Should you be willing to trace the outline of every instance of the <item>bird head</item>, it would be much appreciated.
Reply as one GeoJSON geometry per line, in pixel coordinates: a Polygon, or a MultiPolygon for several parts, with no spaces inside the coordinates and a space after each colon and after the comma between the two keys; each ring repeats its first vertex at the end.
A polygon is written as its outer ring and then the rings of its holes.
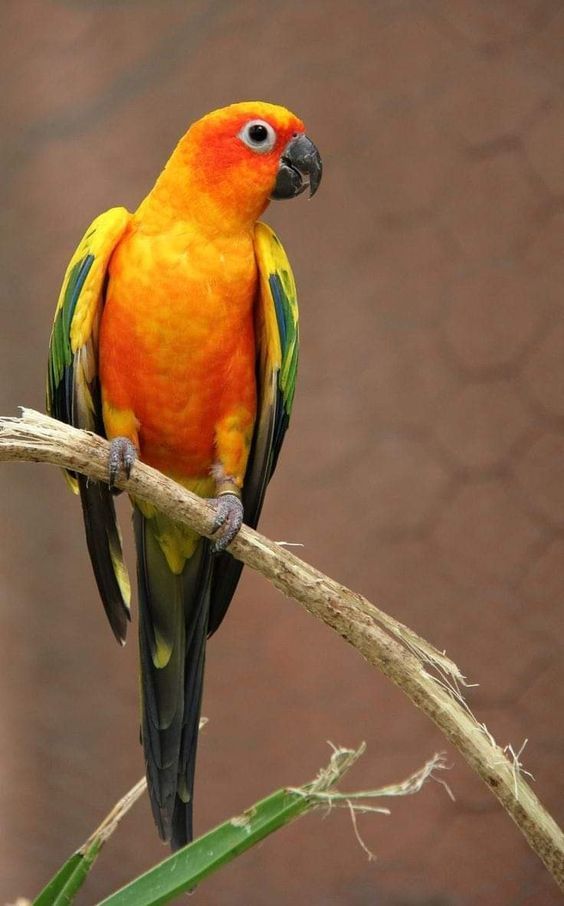
{"type": "Polygon", "coordinates": [[[322,176],[322,164],[318,150],[305,133],[303,121],[285,108],[262,101],[238,103],[213,111],[194,123],[180,141],[155,189],[166,187],[170,200],[181,204],[184,210],[202,222],[239,226],[252,225],[272,199],[285,199],[294,197],[309,189],[310,196],[316,192],[322,176]]]}

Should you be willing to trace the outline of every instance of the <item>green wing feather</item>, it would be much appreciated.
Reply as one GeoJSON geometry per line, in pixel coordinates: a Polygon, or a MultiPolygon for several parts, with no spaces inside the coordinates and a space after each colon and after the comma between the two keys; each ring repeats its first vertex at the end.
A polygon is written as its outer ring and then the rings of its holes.
{"type": "Polygon", "coordinates": [[[295,283],[287,257],[277,235],[266,224],[258,223],[255,232],[255,246],[260,278],[260,288],[256,330],[259,359],[258,366],[258,408],[254,442],[245,482],[250,504],[261,507],[266,486],[274,471],[290,417],[295,393],[299,347],[298,307],[295,283]]]}
{"type": "MultiPolygon", "coordinates": [[[[273,230],[264,223],[258,223],[255,228],[254,245],[259,274],[259,290],[257,299],[255,328],[257,348],[257,415],[252,446],[243,487],[243,501],[246,524],[256,528],[262,507],[267,485],[274,472],[291,414],[296,384],[299,348],[298,308],[295,281],[285,251],[273,230]]],[[[243,565],[225,553],[216,559],[212,582],[209,633],[215,632],[224,617],[240,576],[243,565]]]]}
{"type": "MultiPolygon", "coordinates": [[[[99,216],[89,228],[69,263],[57,305],[50,341],[47,383],[47,412],[67,424],[104,434],[101,412],[97,347],[99,324],[104,301],[109,260],[130,219],[130,213],[125,208],[114,208],[99,216]]],[[[122,555],[121,538],[117,524],[112,496],[107,486],[72,473],[65,474],[73,491],[80,492],[88,546],[97,582],[110,624],[118,640],[124,643],[129,617],[130,586],[122,555]]]]}

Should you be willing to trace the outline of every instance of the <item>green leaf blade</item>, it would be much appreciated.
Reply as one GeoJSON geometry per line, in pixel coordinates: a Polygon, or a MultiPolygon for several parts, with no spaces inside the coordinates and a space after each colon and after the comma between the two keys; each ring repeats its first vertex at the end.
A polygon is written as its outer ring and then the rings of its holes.
{"type": "Polygon", "coordinates": [[[33,901],[33,906],[53,906],[54,902],[81,861],[83,857],[81,853],[74,853],[60,869],[33,901]]]}
{"type": "Polygon", "coordinates": [[[280,790],[258,803],[250,810],[239,817],[223,823],[156,866],[101,902],[98,906],[160,906],[169,902],[175,897],[192,889],[205,878],[273,832],[311,808],[306,797],[286,790],[280,790]]]}
{"type": "Polygon", "coordinates": [[[92,866],[98,855],[103,843],[102,839],[96,839],[84,853],[80,851],[73,854],[50,881],[33,902],[33,906],[69,906],[84,882],[92,866]]]}

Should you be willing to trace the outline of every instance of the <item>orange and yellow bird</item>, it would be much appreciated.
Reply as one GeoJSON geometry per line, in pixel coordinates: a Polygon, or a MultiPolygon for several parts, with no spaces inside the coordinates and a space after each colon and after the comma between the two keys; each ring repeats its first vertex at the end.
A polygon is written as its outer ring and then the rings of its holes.
{"type": "Polygon", "coordinates": [[[121,207],[108,210],[90,225],[67,270],[56,311],[50,344],[47,399],[48,412],[62,421],[104,435],[110,442],[107,485],[70,473],[67,480],[81,496],[88,547],[102,601],[116,639],[125,643],[130,593],[112,495],[118,475],[129,474],[138,457],[192,491],[215,502],[216,512],[214,542],[203,539],[141,500],[133,499],[138,581],[141,684],[141,730],[152,809],[161,836],[176,848],[192,839],[192,802],[206,641],[222,621],[236,587],[242,566],[225,551],[243,521],[255,527],[288,423],[294,395],[298,352],[298,314],[293,274],[274,231],[258,220],[270,201],[317,191],[322,171],[320,157],[301,120],[285,108],[262,102],[245,102],[214,111],[193,124],[180,141],[150,193],[133,214],[121,207]]]}

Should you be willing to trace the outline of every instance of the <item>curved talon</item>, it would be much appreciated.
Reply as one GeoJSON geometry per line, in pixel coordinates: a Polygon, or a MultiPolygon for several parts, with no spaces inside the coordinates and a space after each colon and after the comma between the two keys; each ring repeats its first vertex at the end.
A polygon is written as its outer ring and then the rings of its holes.
{"type": "Polygon", "coordinates": [[[214,534],[219,532],[219,535],[212,545],[212,553],[219,553],[226,549],[238,533],[241,527],[243,520],[243,507],[241,501],[235,494],[226,493],[215,499],[216,507],[216,516],[213,525],[212,530],[214,534]]]}
{"type": "Polygon", "coordinates": [[[109,487],[113,490],[121,472],[125,473],[126,478],[130,477],[132,468],[137,458],[137,450],[133,443],[126,437],[116,437],[111,441],[108,459],[108,471],[109,487]]]}

